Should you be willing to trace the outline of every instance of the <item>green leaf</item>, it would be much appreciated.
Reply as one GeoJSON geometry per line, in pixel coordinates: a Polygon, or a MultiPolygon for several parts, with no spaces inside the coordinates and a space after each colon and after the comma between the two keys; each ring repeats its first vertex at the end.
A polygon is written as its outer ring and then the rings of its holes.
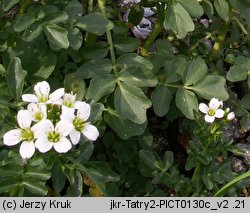
{"type": "Polygon", "coordinates": [[[221,18],[225,21],[229,21],[229,3],[225,0],[214,0],[214,5],[217,12],[221,18]]]}
{"type": "Polygon", "coordinates": [[[16,32],[20,32],[26,29],[32,24],[35,22],[35,17],[31,14],[30,14],[26,13],[28,14],[23,14],[23,15],[19,17],[14,25],[14,29],[16,32]]]}
{"type": "Polygon", "coordinates": [[[128,22],[135,26],[139,25],[144,15],[144,8],[142,6],[138,5],[133,5],[130,9],[130,10],[128,14],[128,22]]]}
{"type": "Polygon", "coordinates": [[[140,68],[144,71],[147,72],[151,72],[153,68],[153,66],[151,62],[147,59],[140,56],[134,53],[130,53],[128,54],[124,54],[117,59],[117,67],[121,70],[131,68],[140,68]]]}
{"type": "Polygon", "coordinates": [[[142,124],[138,124],[126,119],[122,119],[117,113],[117,112],[110,109],[104,113],[104,119],[107,124],[117,133],[120,138],[125,140],[130,138],[131,137],[141,135],[144,133],[145,129],[147,126],[147,120],[146,122],[142,124]]]}
{"type": "Polygon", "coordinates": [[[23,184],[24,186],[28,191],[37,195],[44,196],[48,193],[48,190],[46,186],[45,187],[45,182],[40,181],[36,179],[30,178],[24,178],[23,180],[23,184]]]}
{"type": "Polygon", "coordinates": [[[157,116],[161,117],[165,115],[168,112],[172,98],[172,96],[171,92],[166,86],[162,85],[158,85],[153,92],[152,91],[151,98],[152,102],[154,111],[157,116]]]}
{"type": "Polygon", "coordinates": [[[187,118],[192,119],[194,119],[194,115],[193,110],[196,110],[197,112],[198,106],[198,101],[196,95],[192,92],[188,90],[182,89],[184,88],[180,88],[177,90],[176,97],[176,104],[177,106],[187,118]]]}
{"type": "Polygon", "coordinates": [[[139,40],[136,38],[129,37],[125,38],[121,37],[123,38],[119,38],[115,40],[114,45],[115,49],[121,52],[131,52],[135,51],[138,48],[139,44],[139,40]]]}
{"type": "Polygon", "coordinates": [[[129,53],[131,54],[125,54],[118,58],[117,62],[117,66],[121,71],[119,74],[119,80],[126,82],[130,82],[129,83],[139,87],[151,87],[156,85],[157,84],[157,80],[156,76],[152,73],[153,66],[151,62],[147,59],[140,56],[134,53],[129,53]]]}
{"type": "Polygon", "coordinates": [[[187,66],[185,71],[183,77],[184,86],[187,86],[195,84],[204,78],[207,72],[207,66],[204,61],[201,57],[199,57],[193,60],[188,62],[186,66],[187,66]]]}
{"type": "Polygon", "coordinates": [[[51,175],[50,172],[49,172],[44,168],[34,167],[30,167],[26,170],[25,175],[26,175],[35,179],[42,180],[40,181],[45,181],[49,179],[50,179],[51,175]]]}
{"type": "Polygon", "coordinates": [[[84,163],[84,165],[86,169],[87,173],[92,180],[91,176],[92,177],[96,177],[94,178],[97,179],[101,181],[108,182],[118,182],[120,179],[119,175],[116,174],[109,165],[110,164],[102,162],[96,161],[91,161],[93,162],[88,162],[84,163]]]}
{"type": "Polygon", "coordinates": [[[0,166],[0,177],[16,176],[22,174],[23,172],[23,168],[22,166],[17,164],[11,163],[12,164],[3,165],[5,166],[0,166]]]}
{"type": "Polygon", "coordinates": [[[40,35],[42,31],[42,27],[40,22],[35,22],[29,26],[24,32],[23,36],[24,40],[28,42],[32,41],[40,35]]]}
{"type": "Polygon", "coordinates": [[[89,78],[96,77],[104,76],[110,73],[112,69],[112,62],[108,59],[94,59],[96,60],[91,60],[82,65],[77,71],[78,76],[79,76],[85,79],[89,78]]]}
{"type": "Polygon", "coordinates": [[[214,97],[223,100],[227,100],[229,97],[229,95],[226,89],[225,90],[225,85],[226,83],[225,78],[219,75],[207,75],[205,78],[190,88],[191,89],[197,94],[202,97],[208,100],[209,100],[214,97]]]}
{"type": "Polygon", "coordinates": [[[27,75],[27,72],[22,68],[20,59],[16,57],[15,57],[13,58],[12,58],[8,66],[6,74],[6,79],[8,86],[16,101],[18,101],[20,97],[22,94],[24,83],[25,76],[27,75]]]}
{"type": "Polygon", "coordinates": [[[52,23],[57,24],[62,22],[66,22],[68,19],[68,14],[66,12],[62,11],[58,11],[56,12],[51,14],[45,17],[45,19],[43,21],[44,23],[49,22],[47,23],[52,23]]]}
{"type": "Polygon", "coordinates": [[[203,182],[209,190],[212,190],[214,186],[214,183],[213,178],[211,173],[207,172],[206,171],[205,169],[201,177],[203,182]]]}
{"type": "Polygon", "coordinates": [[[80,149],[80,154],[77,159],[78,162],[81,163],[85,162],[89,160],[94,150],[94,146],[92,142],[87,141],[85,142],[80,144],[79,151],[80,149]]]}
{"type": "Polygon", "coordinates": [[[129,83],[138,87],[154,87],[157,83],[157,79],[155,75],[150,71],[147,69],[143,69],[139,67],[130,67],[123,69],[119,74],[119,80],[125,82],[129,82],[129,83]]]}
{"type": "Polygon", "coordinates": [[[250,101],[250,94],[245,95],[243,98],[242,98],[240,102],[243,107],[248,110],[250,110],[250,103],[249,105],[250,101]]]}
{"type": "Polygon", "coordinates": [[[237,65],[235,65],[231,67],[230,68],[226,76],[227,79],[232,82],[242,81],[247,79],[248,73],[250,73],[250,69],[248,66],[248,68],[239,64],[237,65]]]}
{"type": "Polygon", "coordinates": [[[68,37],[70,45],[74,50],[76,50],[80,49],[81,46],[83,41],[83,37],[81,31],[77,28],[68,28],[68,37]]]}
{"type": "Polygon", "coordinates": [[[68,34],[67,30],[55,24],[51,23],[47,23],[44,27],[44,31],[47,37],[50,44],[53,45],[57,46],[59,48],[67,49],[69,46],[69,41],[67,36],[68,34]]]}
{"type": "Polygon", "coordinates": [[[1,64],[0,65],[0,76],[5,74],[6,72],[6,71],[5,67],[1,64]]]}
{"type": "Polygon", "coordinates": [[[95,102],[99,101],[102,97],[111,93],[114,91],[116,84],[116,79],[114,75],[110,74],[104,76],[94,77],[90,82],[90,84],[87,92],[86,95],[87,100],[94,100],[95,102]]]}
{"type": "Polygon", "coordinates": [[[69,2],[65,9],[65,10],[67,13],[69,17],[69,23],[73,23],[74,22],[81,16],[82,16],[83,12],[83,5],[77,0],[73,0],[69,2]]]}
{"type": "Polygon", "coordinates": [[[6,193],[14,189],[19,186],[20,186],[20,177],[13,177],[15,178],[10,178],[1,180],[0,183],[0,194],[6,193]]]}
{"type": "Polygon", "coordinates": [[[81,53],[84,58],[88,59],[92,59],[96,60],[98,59],[102,59],[107,56],[109,50],[109,46],[107,42],[99,42],[90,46],[84,47],[86,48],[81,48],[81,53]]]}
{"type": "Polygon", "coordinates": [[[156,153],[146,150],[140,150],[139,155],[140,157],[143,161],[150,169],[154,170],[158,170],[163,171],[164,169],[164,167],[162,162],[158,155],[156,153]]]}
{"type": "Polygon", "coordinates": [[[147,119],[146,112],[147,109],[151,107],[151,103],[150,101],[145,95],[141,89],[133,85],[122,82],[121,81],[118,85],[117,89],[115,90],[114,101],[115,106],[118,113],[123,119],[128,119],[136,123],[141,124],[145,123],[147,119]]]}
{"type": "Polygon", "coordinates": [[[212,3],[208,0],[203,0],[201,3],[203,7],[205,15],[206,14],[209,18],[213,18],[212,17],[214,14],[214,8],[212,3]]]}
{"type": "Polygon", "coordinates": [[[93,13],[82,17],[80,17],[77,19],[76,26],[81,29],[86,31],[100,36],[104,34],[107,31],[105,30],[110,30],[114,27],[113,23],[104,17],[99,13],[93,13]]]}
{"type": "Polygon", "coordinates": [[[52,182],[54,190],[59,193],[60,192],[62,191],[65,185],[66,181],[66,177],[62,170],[62,167],[59,161],[57,161],[59,160],[55,161],[53,166],[52,169],[52,182]]]}
{"type": "Polygon", "coordinates": [[[108,164],[101,162],[88,162],[87,166],[84,165],[86,164],[81,164],[76,161],[72,158],[69,158],[69,159],[74,165],[77,168],[90,178],[95,184],[98,188],[103,194],[105,196],[109,196],[109,194],[107,190],[105,188],[103,181],[107,181],[118,182],[120,179],[120,177],[112,170],[108,164]]]}
{"type": "Polygon", "coordinates": [[[163,163],[164,169],[167,171],[168,170],[173,166],[174,162],[173,152],[169,151],[166,151],[163,158],[163,163]]]}
{"type": "Polygon", "coordinates": [[[137,149],[135,144],[134,141],[128,140],[123,140],[119,141],[116,141],[113,146],[112,148],[116,151],[117,157],[117,158],[123,162],[127,163],[131,161],[136,155],[137,157],[137,149]]]}
{"type": "Polygon", "coordinates": [[[83,179],[82,175],[79,171],[75,170],[73,172],[73,178],[74,182],[70,184],[69,191],[67,192],[71,194],[69,195],[66,196],[71,196],[78,197],[82,195],[83,185],[83,179]]]}
{"type": "Polygon", "coordinates": [[[73,73],[66,75],[66,76],[64,80],[64,86],[66,91],[69,92],[74,92],[72,93],[76,94],[76,99],[78,100],[82,100],[86,92],[86,86],[85,81],[80,78],[79,77],[77,74],[73,73]]]}
{"type": "Polygon", "coordinates": [[[195,27],[193,22],[187,11],[186,11],[180,3],[174,3],[167,8],[165,19],[164,22],[164,28],[172,31],[177,34],[175,35],[180,39],[184,38],[187,34],[188,32],[193,31],[195,27]]]}
{"type": "Polygon", "coordinates": [[[248,171],[244,173],[235,178],[231,181],[225,185],[220,189],[218,190],[214,196],[215,197],[220,197],[224,196],[227,192],[228,191],[236,184],[240,181],[246,178],[250,177],[250,171],[248,171]]]}
{"type": "Polygon", "coordinates": [[[186,68],[186,59],[184,57],[180,56],[176,56],[171,60],[166,60],[165,65],[165,71],[166,77],[165,82],[168,83],[173,83],[178,81],[181,80],[181,76],[183,76],[183,74],[186,68]]]}
{"type": "Polygon", "coordinates": [[[2,5],[3,10],[6,11],[10,9],[10,8],[19,2],[19,0],[3,0],[2,5]]]}
{"type": "Polygon", "coordinates": [[[103,112],[104,110],[104,105],[101,103],[91,103],[91,113],[89,119],[88,117],[88,121],[92,122],[92,123],[100,120],[103,112]]]}
{"type": "Polygon", "coordinates": [[[191,16],[198,17],[202,16],[204,12],[203,8],[199,3],[197,0],[177,0],[177,2],[179,2],[187,11],[191,16]]]}
{"type": "Polygon", "coordinates": [[[37,62],[39,67],[36,72],[32,73],[32,77],[36,77],[44,79],[50,78],[49,77],[52,73],[54,71],[57,61],[57,55],[52,51],[48,51],[46,55],[42,56],[37,56],[38,60],[37,62]]]}

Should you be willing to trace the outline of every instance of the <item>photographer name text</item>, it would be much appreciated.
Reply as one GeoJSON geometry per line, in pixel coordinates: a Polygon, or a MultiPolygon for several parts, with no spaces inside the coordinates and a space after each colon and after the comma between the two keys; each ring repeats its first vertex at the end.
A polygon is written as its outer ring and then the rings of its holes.
{"type": "Polygon", "coordinates": [[[52,199],[48,201],[29,201],[22,199],[24,200],[17,200],[19,201],[12,199],[14,200],[4,200],[2,203],[2,207],[4,210],[8,210],[25,209],[38,209],[42,210],[51,209],[70,209],[72,208],[72,204],[71,201],[67,200],[63,201],[58,201],[54,199],[52,199]]]}

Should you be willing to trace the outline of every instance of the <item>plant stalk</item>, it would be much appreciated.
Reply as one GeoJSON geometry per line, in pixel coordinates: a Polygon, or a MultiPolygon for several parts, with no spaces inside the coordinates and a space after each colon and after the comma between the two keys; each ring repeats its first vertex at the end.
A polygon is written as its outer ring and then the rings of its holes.
{"type": "Polygon", "coordinates": [[[140,51],[140,55],[144,56],[148,56],[149,54],[149,50],[155,40],[160,32],[162,31],[164,21],[165,17],[165,6],[164,4],[162,5],[158,5],[157,10],[158,15],[158,19],[155,24],[153,29],[149,36],[146,40],[143,46],[140,51]]]}
{"type": "MultiPolygon", "coordinates": [[[[112,38],[112,35],[110,30],[106,30],[107,39],[109,44],[110,55],[112,63],[113,71],[116,77],[118,77],[118,73],[116,65],[116,59],[115,55],[114,46],[112,38]]],[[[98,0],[98,6],[103,16],[106,18],[105,1],[106,0],[98,0]]]]}

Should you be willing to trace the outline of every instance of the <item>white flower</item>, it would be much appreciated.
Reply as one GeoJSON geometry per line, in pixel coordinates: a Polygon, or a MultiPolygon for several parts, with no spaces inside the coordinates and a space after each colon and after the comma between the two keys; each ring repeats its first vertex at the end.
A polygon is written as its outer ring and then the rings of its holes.
{"type": "Polygon", "coordinates": [[[47,109],[46,105],[43,105],[34,103],[30,103],[27,108],[31,115],[32,116],[32,120],[36,122],[38,122],[42,120],[47,118],[47,109]]]}
{"type": "Polygon", "coordinates": [[[50,90],[50,86],[49,85],[46,81],[41,81],[43,82],[38,82],[34,87],[35,96],[34,94],[23,94],[22,96],[22,100],[26,102],[37,103],[51,103],[55,102],[59,99],[64,95],[64,88],[62,88],[58,89],[51,94],[49,94],[50,90]]]}
{"type": "Polygon", "coordinates": [[[87,121],[90,115],[90,105],[84,102],[78,102],[75,104],[75,108],[77,111],[77,113],[75,117],[74,113],[66,113],[66,111],[62,111],[61,117],[59,117],[63,120],[66,120],[71,123],[72,123],[74,127],[70,134],[70,137],[71,141],[74,145],[78,143],[79,142],[81,133],[89,140],[91,141],[95,141],[99,135],[99,132],[97,128],[88,122],[87,121]]]}
{"type": "Polygon", "coordinates": [[[227,120],[230,121],[234,119],[235,117],[235,113],[234,112],[230,112],[227,116],[227,120]]]}
{"type": "Polygon", "coordinates": [[[71,94],[69,93],[65,93],[62,99],[60,99],[61,105],[62,105],[62,109],[63,113],[67,114],[71,114],[74,113],[75,109],[75,107],[82,101],[76,101],[76,95],[71,94]]]}
{"type": "Polygon", "coordinates": [[[35,143],[35,147],[42,153],[48,152],[52,147],[59,153],[64,153],[68,152],[71,148],[72,146],[70,142],[66,137],[72,131],[73,125],[65,121],[60,121],[56,124],[55,128],[51,121],[47,119],[45,119],[38,124],[40,128],[40,133],[39,131],[38,137],[35,143]]]}
{"type": "Polygon", "coordinates": [[[223,102],[218,100],[219,99],[213,98],[210,101],[208,107],[207,105],[203,103],[199,104],[199,110],[205,114],[205,121],[209,123],[213,123],[216,117],[217,118],[222,118],[224,115],[224,111],[221,109],[218,108],[223,106],[223,102]]]}
{"type": "Polygon", "coordinates": [[[32,157],[35,151],[34,139],[38,130],[37,126],[35,125],[31,128],[32,117],[29,111],[27,110],[20,110],[17,115],[17,121],[20,128],[11,130],[6,133],[3,137],[3,142],[5,145],[12,146],[17,144],[22,141],[22,143],[20,147],[19,152],[22,158],[28,158],[32,157]]]}

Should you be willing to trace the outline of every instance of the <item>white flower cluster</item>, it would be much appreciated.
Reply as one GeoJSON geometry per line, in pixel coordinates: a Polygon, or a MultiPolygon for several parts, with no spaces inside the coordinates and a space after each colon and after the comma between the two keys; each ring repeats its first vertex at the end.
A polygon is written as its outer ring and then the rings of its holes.
{"type": "Polygon", "coordinates": [[[79,142],[81,134],[87,139],[91,141],[95,141],[99,135],[98,129],[87,121],[90,115],[90,105],[81,101],[76,101],[76,95],[65,93],[64,88],[57,89],[57,90],[50,94],[50,85],[45,81],[37,83],[34,87],[35,94],[26,94],[22,95],[22,100],[29,103],[26,109],[18,111],[17,116],[18,128],[8,131],[3,138],[3,143],[8,146],[12,146],[22,142],[19,151],[22,158],[29,158],[33,156],[36,148],[42,153],[48,152],[52,147],[59,153],[66,153],[72,148],[72,144],[75,145],[79,142]]]}
{"type": "Polygon", "coordinates": [[[208,105],[204,104],[205,103],[200,103],[199,106],[199,110],[203,113],[205,114],[205,121],[209,123],[213,123],[215,120],[215,118],[221,118],[225,117],[228,121],[232,120],[236,117],[235,116],[234,112],[230,112],[230,110],[228,107],[225,111],[221,108],[223,108],[223,102],[218,100],[219,99],[213,98],[212,98],[209,103],[208,105]]]}

